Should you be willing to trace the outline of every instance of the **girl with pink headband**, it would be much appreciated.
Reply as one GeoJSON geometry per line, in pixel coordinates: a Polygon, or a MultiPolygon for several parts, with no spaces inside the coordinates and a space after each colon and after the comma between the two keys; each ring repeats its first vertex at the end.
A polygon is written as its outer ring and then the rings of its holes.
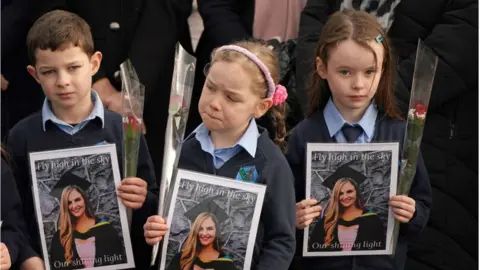
{"type": "MultiPolygon", "coordinates": [[[[280,75],[278,60],[274,52],[265,45],[253,42],[240,42],[215,49],[213,53],[206,80],[203,88],[198,107],[203,122],[184,142],[179,162],[179,168],[218,175],[244,181],[265,184],[267,188],[252,260],[252,269],[270,269],[287,270],[295,252],[295,209],[294,180],[292,172],[282,151],[285,134],[284,118],[287,93],[285,87],[279,84],[280,75]],[[257,125],[255,120],[263,116],[270,109],[276,131],[275,143],[271,140],[266,129],[257,125]]],[[[159,242],[168,230],[164,219],[159,216],[151,216],[144,225],[145,238],[148,243],[153,245],[159,242]]],[[[196,256],[201,259],[203,254],[200,250],[196,256]]]]}

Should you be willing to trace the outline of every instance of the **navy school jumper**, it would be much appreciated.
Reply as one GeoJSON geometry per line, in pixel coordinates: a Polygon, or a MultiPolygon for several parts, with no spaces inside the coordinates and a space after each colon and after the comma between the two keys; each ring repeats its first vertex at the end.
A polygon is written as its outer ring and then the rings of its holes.
{"type": "MultiPolygon", "coordinates": [[[[382,270],[393,269],[398,270],[403,269],[406,260],[408,239],[419,235],[426,225],[429,217],[432,193],[427,171],[420,153],[416,173],[409,196],[416,201],[416,211],[414,217],[406,224],[401,224],[399,237],[394,257],[382,255],[370,256],[347,256],[306,258],[302,257],[303,239],[303,230],[297,230],[297,247],[295,259],[291,269],[325,269],[346,270],[352,269],[359,270],[375,269],[382,270]]],[[[330,136],[322,111],[317,111],[311,116],[299,123],[292,132],[289,142],[287,158],[295,177],[296,202],[305,199],[306,181],[306,142],[323,143],[336,143],[330,136]]],[[[375,132],[372,142],[399,142],[402,150],[405,127],[405,122],[388,116],[379,110],[375,126],[375,132]]]]}
{"type": "Polygon", "coordinates": [[[288,163],[280,149],[272,142],[264,128],[258,126],[260,135],[257,142],[257,149],[254,159],[248,152],[243,149],[218,169],[214,168],[213,157],[208,153],[203,151],[200,144],[193,135],[188,137],[183,144],[178,168],[204,173],[213,174],[234,179],[242,166],[255,166],[258,173],[258,183],[266,185],[266,192],[259,223],[253,255],[251,269],[260,270],[270,269],[279,270],[287,270],[293,258],[295,250],[295,206],[294,179],[288,163]]]}
{"type": "MultiPolygon", "coordinates": [[[[104,109],[104,128],[100,118],[91,119],[84,128],[72,135],[66,133],[49,120],[45,124],[45,131],[43,130],[42,117],[41,111],[34,114],[22,120],[11,129],[6,140],[7,149],[12,160],[12,166],[24,207],[24,213],[28,228],[28,232],[32,246],[38,254],[42,254],[40,238],[34,209],[34,202],[32,194],[28,152],[45,151],[79,147],[92,146],[102,143],[111,143],[116,145],[120,173],[123,179],[122,138],[122,119],[120,114],[104,109]]],[[[158,189],[156,185],[153,166],[144,137],[141,136],[137,172],[137,176],[147,182],[148,186],[147,196],[142,208],[132,210],[132,221],[130,233],[136,269],[149,269],[151,247],[144,241],[143,226],[149,216],[156,214],[158,199],[158,189]]]]}
{"type": "Polygon", "coordinates": [[[12,270],[19,269],[22,263],[26,260],[37,255],[30,246],[26,236],[26,225],[23,217],[22,204],[13,174],[7,161],[2,154],[1,163],[1,218],[2,222],[1,231],[1,242],[5,244],[9,253],[12,266],[11,267],[12,270]]]}

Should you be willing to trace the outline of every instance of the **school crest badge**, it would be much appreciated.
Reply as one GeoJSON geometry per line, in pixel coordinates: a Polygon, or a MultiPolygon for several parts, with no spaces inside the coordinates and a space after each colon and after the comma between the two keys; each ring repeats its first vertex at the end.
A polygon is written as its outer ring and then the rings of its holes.
{"type": "Polygon", "coordinates": [[[240,180],[244,182],[256,182],[258,179],[258,173],[255,166],[253,165],[249,166],[242,166],[239,170],[236,177],[237,180],[240,180]]]}

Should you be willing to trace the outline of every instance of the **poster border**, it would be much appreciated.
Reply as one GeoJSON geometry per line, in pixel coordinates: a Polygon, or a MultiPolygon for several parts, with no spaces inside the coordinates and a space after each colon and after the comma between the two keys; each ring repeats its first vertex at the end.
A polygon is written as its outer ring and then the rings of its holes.
{"type": "MultiPolygon", "coordinates": [[[[108,154],[110,155],[114,184],[116,188],[120,183],[121,179],[115,143],[95,146],[79,147],[55,150],[30,152],[29,156],[30,172],[35,211],[37,222],[37,227],[39,230],[45,266],[46,270],[51,270],[50,262],[46,241],[41,209],[35,164],[36,161],[50,159],[75,157],[87,155],[104,154],[108,154]]],[[[82,268],[86,270],[90,269],[95,270],[109,270],[135,268],[135,265],[131,243],[130,228],[127,219],[127,209],[123,204],[118,196],[116,195],[119,211],[125,250],[127,259],[127,263],[112,265],[102,266],[90,268],[82,268]]]]}
{"type": "MultiPolygon", "coordinates": [[[[170,201],[170,206],[168,211],[167,224],[168,228],[171,228],[175,205],[176,199],[177,201],[180,180],[184,179],[201,183],[220,186],[242,190],[248,192],[256,193],[257,197],[255,204],[254,212],[249,233],[248,243],[247,245],[243,270],[247,270],[251,269],[252,257],[255,245],[256,237],[264,200],[266,190],[266,186],[262,184],[244,182],[221,176],[202,173],[182,169],[178,169],[175,178],[172,197],[170,201]]],[[[168,247],[170,232],[169,230],[165,235],[163,240],[161,256],[160,269],[166,269],[166,254],[168,247]]]]}
{"type": "MultiPolygon", "coordinates": [[[[379,142],[377,143],[358,143],[354,144],[350,143],[307,143],[306,152],[306,198],[310,198],[311,194],[311,162],[312,151],[336,151],[340,152],[369,151],[392,151],[391,168],[391,178],[389,196],[390,197],[397,195],[398,170],[399,158],[399,142],[379,142]]],[[[392,209],[390,206],[388,212],[386,239],[386,250],[356,251],[308,251],[308,246],[309,228],[311,224],[304,229],[303,238],[303,248],[302,253],[303,257],[320,257],[343,256],[368,255],[391,255],[393,250],[392,247],[392,240],[393,228],[395,220],[392,209]]]]}

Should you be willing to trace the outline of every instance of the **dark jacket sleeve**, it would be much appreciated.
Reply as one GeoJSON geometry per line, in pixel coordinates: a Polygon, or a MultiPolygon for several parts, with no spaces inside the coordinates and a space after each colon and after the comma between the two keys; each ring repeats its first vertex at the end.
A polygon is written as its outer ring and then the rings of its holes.
{"type": "Polygon", "coordinates": [[[294,178],[286,160],[280,153],[280,159],[273,163],[269,163],[266,172],[268,176],[267,183],[267,190],[265,196],[264,205],[261,218],[264,225],[264,239],[258,263],[255,268],[256,270],[271,269],[287,269],[291,263],[295,252],[295,199],[293,182],[294,178]]]}
{"type": "Polygon", "coordinates": [[[304,111],[306,110],[307,98],[307,86],[309,77],[315,69],[315,49],[324,25],[331,12],[329,0],[309,0],[301,13],[299,31],[299,38],[297,46],[296,71],[297,92],[304,111]]]}
{"type": "MultiPolygon", "coordinates": [[[[438,63],[429,105],[430,109],[434,109],[462,93],[471,90],[478,91],[478,78],[477,69],[471,67],[478,66],[478,1],[470,0],[458,0],[456,1],[448,1],[444,12],[440,17],[428,36],[424,40],[424,44],[433,50],[438,56],[438,63]]],[[[406,112],[409,101],[415,63],[416,51],[407,57],[398,59],[398,76],[395,91],[402,109],[406,112]]],[[[394,47],[397,45],[393,43],[394,47]]]]}
{"type": "Polygon", "coordinates": [[[293,173],[295,184],[294,183],[296,198],[296,202],[299,202],[305,199],[305,173],[306,167],[304,162],[306,153],[305,147],[305,143],[301,137],[301,134],[299,134],[299,130],[303,124],[299,124],[292,132],[288,141],[288,145],[286,157],[290,167],[293,173]]]}
{"type": "Polygon", "coordinates": [[[10,169],[6,161],[2,157],[1,166],[1,218],[2,222],[1,229],[1,241],[6,245],[9,252],[12,265],[17,262],[18,255],[23,246],[28,243],[25,237],[25,224],[22,212],[22,206],[12,171],[10,169]]]}
{"type": "Polygon", "coordinates": [[[2,45],[1,52],[2,56],[6,55],[15,50],[18,45],[26,42],[26,37],[28,29],[30,23],[30,19],[27,12],[30,0],[12,0],[11,3],[6,5],[5,8],[2,4],[1,29],[2,45]]]}
{"type": "Polygon", "coordinates": [[[400,233],[407,237],[413,237],[419,235],[423,230],[427,224],[430,214],[430,210],[432,202],[432,192],[428,174],[421,154],[419,154],[416,173],[410,190],[409,197],[415,200],[416,204],[416,211],[413,218],[407,223],[401,224],[400,233]]]}
{"type": "MultiPolygon", "coordinates": [[[[9,4],[2,5],[1,28],[2,45],[1,51],[2,57],[18,49],[19,44],[26,45],[26,39],[29,29],[35,20],[42,15],[45,11],[39,3],[39,0],[11,0],[9,4]]],[[[59,1],[61,0],[54,0],[59,1]]]]}
{"type": "MultiPolygon", "coordinates": [[[[18,226],[23,228],[24,236],[26,240],[23,244],[21,249],[18,254],[17,263],[20,263],[39,254],[41,249],[36,237],[38,230],[36,222],[31,222],[36,216],[30,216],[29,213],[35,213],[28,204],[28,202],[33,202],[31,189],[29,186],[30,182],[27,162],[23,152],[25,148],[25,132],[18,124],[9,131],[5,140],[6,149],[8,153],[11,172],[13,172],[12,178],[15,183],[15,190],[17,190],[21,205],[20,204],[22,218],[25,222],[18,226]],[[37,233],[36,234],[32,236],[33,233],[37,233]]],[[[2,192],[4,189],[2,186],[2,192]]]]}
{"type": "Polygon", "coordinates": [[[216,47],[228,44],[234,41],[242,40],[251,36],[251,30],[245,29],[245,26],[242,24],[240,16],[237,10],[238,8],[236,4],[243,1],[229,0],[198,0],[198,9],[204,24],[204,33],[209,41],[212,43],[213,47],[216,47]]]}

